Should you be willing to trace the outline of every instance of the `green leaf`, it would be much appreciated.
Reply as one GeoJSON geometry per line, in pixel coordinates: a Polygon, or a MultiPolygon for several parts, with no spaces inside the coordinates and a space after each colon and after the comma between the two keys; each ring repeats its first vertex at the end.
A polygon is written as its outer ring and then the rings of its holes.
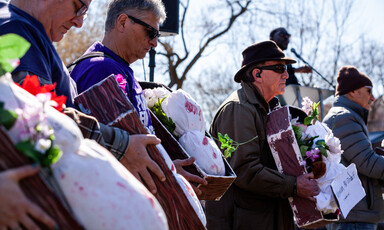
{"type": "Polygon", "coordinates": [[[44,167],[50,166],[50,165],[55,163],[60,159],[62,155],[62,151],[56,146],[52,146],[45,154],[42,155],[44,156],[41,160],[41,165],[44,167]]]}
{"type": "Polygon", "coordinates": [[[1,69],[7,72],[12,72],[14,68],[13,68],[9,62],[9,60],[14,59],[20,59],[28,50],[30,46],[30,43],[20,36],[15,34],[9,33],[11,34],[7,34],[0,36],[0,65],[1,69]]]}
{"type": "Polygon", "coordinates": [[[320,149],[320,153],[326,157],[329,156],[327,154],[327,150],[324,148],[320,148],[319,151],[320,149]]]}
{"type": "Polygon", "coordinates": [[[296,138],[298,142],[300,139],[301,141],[303,130],[303,128],[298,126],[292,125],[293,130],[296,138]]]}
{"type": "Polygon", "coordinates": [[[162,98],[157,101],[151,109],[151,110],[154,114],[161,122],[169,132],[173,134],[174,131],[176,127],[176,125],[171,118],[166,116],[166,115],[162,109],[161,104],[165,98],[162,98]]]}
{"type": "Polygon", "coordinates": [[[307,152],[309,147],[305,145],[301,145],[300,148],[300,152],[303,158],[306,159],[307,155],[306,157],[306,152],[307,152]]]}
{"type": "Polygon", "coordinates": [[[305,117],[304,120],[304,125],[308,125],[306,126],[310,125],[313,119],[313,117],[309,116],[307,117],[305,117]]]}
{"type": "Polygon", "coordinates": [[[40,153],[34,149],[34,145],[32,144],[30,140],[23,140],[25,141],[18,142],[15,146],[16,149],[20,151],[26,156],[34,160],[35,162],[40,163],[39,155],[42,155],[42,153],[40,153]]]}
{"type": "Polygon", "coordinates": [[[2,108],[0,108],[0,124],[2,125],[8,130],[12,128],[16,121],[18,116],[15,112],[10,110],[6,110],[2,108]]]}

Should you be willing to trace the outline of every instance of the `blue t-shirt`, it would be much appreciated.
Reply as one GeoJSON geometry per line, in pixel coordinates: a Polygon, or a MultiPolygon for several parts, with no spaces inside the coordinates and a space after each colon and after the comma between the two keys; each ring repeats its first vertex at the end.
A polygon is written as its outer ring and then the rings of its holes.
{"type": "Polygon", "coordinates": [[[120,74],[126,79],[127,83],[125,89],[126,94],[138,113],[140,119],[150,133],[154,133],[149,111],[141,87],[136,79],[135,79],[133,71],[129,66],[129,64],[112,51],[99,42],[95,42],[84,54],[87,54],[94,51],[103,52],[111,57],[95,57],[86,59],[77,64],[71,73],[71,77],[75,80],[79,92],[83,92],[95,84],[103,80],[112,74],[120,74]]]}
{"type": "Polygon", "coordinates": [[[73,99],[77,94],[76,85],[70,77],[68,71],[60,58],[41,23],[30,15],[22,10],[10,4],[0,2],[0,35],[11,33],[17,34],[26,39],[31,45],[29,49],[26,53],[20,60],[20,65],[12,72],[26,71],[30,72],[50,82],[51,84],[56,83],[56,91],[57,95],[65,95],[67,98],[66,105],[70,107],[74,107],[73,99]]]}

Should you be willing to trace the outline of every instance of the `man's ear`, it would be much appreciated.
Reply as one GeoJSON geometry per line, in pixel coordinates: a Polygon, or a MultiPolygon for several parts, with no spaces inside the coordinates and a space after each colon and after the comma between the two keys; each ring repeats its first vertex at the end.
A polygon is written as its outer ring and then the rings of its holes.
{"type": "Polygon", "coordinates": [[[128,22],[129,24],[129,20],[130,20],[126,14],[120,14],[116,21],[116,27],[119,32],[123,32],[125,29],[127,25],[128,22]]]}
{"type": "Polygon", "coordinates": [[[261,74],[261,70],[257,68],[256,68],[252,70],[252,75],[255,81],[260,82],[262,82],[261,74]]]}
{"type": "Polygon", "coordinates": [[[358,91],[356,90],[352,90],[354,91],[351,91],[347,93],[348,97],[348,98],[352,100],[353,99],[357,96],[358,91]]]}

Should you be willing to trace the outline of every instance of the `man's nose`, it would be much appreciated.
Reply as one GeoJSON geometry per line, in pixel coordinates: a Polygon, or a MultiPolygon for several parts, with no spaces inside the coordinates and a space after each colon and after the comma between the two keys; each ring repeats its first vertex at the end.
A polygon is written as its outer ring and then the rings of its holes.
{"type": "Polygon", "coordinates": [[[149,42],[152,48],[153,46],[153,48],[157,47],[158,37],[153,38],[155,39],[149,40],[149,42]]]}

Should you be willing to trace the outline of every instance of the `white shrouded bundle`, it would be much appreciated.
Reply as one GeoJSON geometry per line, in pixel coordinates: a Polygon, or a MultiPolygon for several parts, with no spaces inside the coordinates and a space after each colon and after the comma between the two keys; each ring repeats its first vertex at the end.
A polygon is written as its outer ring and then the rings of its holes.
{"type": "Polygon", "coordinates": [[[184,177],[177,173],[177,172],[176,168],[168,154],[164,148],[161,144],[155,145],[163,157],[168,167],[172,172],[191,205],[204,226],[206,226],[206,219],[204,211],[198,198],[191,185],[184,177]]]}
{"type": "MultiPolygon", "coordinates": [[[[84,140],[80,131],[75,123],[70,118],[47,105],[44,109],[49,124],[54,130],[55,138],[54,142],[63,152],[63,156],[56,164],[52,165],[54,175],[79,222],[87,229],[98,230],[121,229],[155,229],[159,230],[168,229],[167,219],[163,210],[154,196],[123,166],[104,148],[92,140],[84,140]]],[[[35,97],[14,84],[9,77],[0,77],[0,99],[4,104],[5,109],[12,110],[22,109],[26,112],[33,110],[42,110],[42,105],[35,97]]],[[[24,123],[32,120],[19,117],[15,125],[8,133],[14,143],[21,141],[22,134],[29,132],[24,128],[36,125],[29,122],[26,127],[24,123]]]]}
{"type": "Polygon", "coordinates": [[[171,117],[176,126],[174,134],[179,137],[179,141],[180,143],[190,155],[196,158],[196,163],[207,173],[213,175],[225,175],[225,166],[222,157],[221,152],[213,140],[209,138],[205,137],[205,121],[200,107],[194,99],[186,92],[180,89],[173,92],[165,98],[161,105],[163,110],[167,117],[171,117]]]}

